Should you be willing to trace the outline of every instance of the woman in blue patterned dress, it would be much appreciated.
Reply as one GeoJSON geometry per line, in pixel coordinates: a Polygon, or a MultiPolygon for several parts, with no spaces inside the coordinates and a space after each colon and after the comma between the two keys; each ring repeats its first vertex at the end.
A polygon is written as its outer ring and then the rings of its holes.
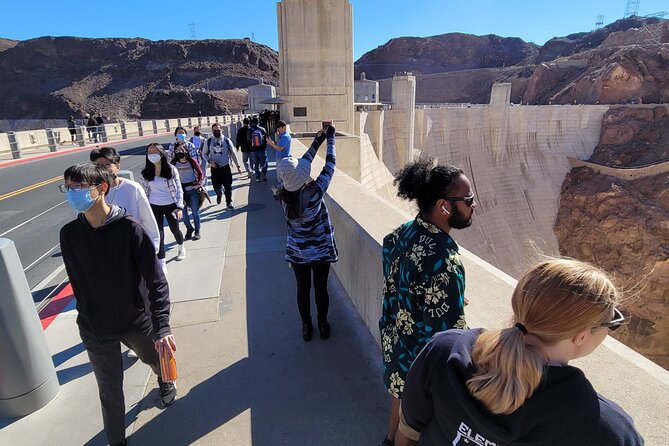
{"type": "Polygon", "coordinates": [[[394,184],[398,184],[398,197],[416,201],[419,211],[415,219],[401,226],[383,239],[383,259],[384,283],[382,316],[379,322],[381,335],[384,371],[384,383],[392,398],[387,436],[381,445],[393,445],[399,421],[399,407],[406,375],[414,359],[435,333],[454,328],[466,328],[464,313],[465,274],[458,252],[458,246],[449,233],[453,229],[462,229],[471,225],[472,217],[476,205],[470,182],[460,169],[447,165],[434,165],[430,160],[421,160],[407,165],[396,175],[394,184]]]}
{"type": "Polygon", "coordinates": [[[334,173],[336,163],[335,144],[335,129],[331,124],[327,129],[319,131],[309,149],[300,159],[290,156],[282,159],[277,166],[277,174],[283,187],[275,194],[280,199],[286,218],[288,233],[285,259],[290,263],[296,278],[298,307],[302,321],[302,333],[304,341],[310,341],[313,329],[310,308],[310,296],[312,273],[319,331],[321,339],[325,340],[329,338],[331,328],[328,320],[329,298],[327,283],[331,263],[338,261],[338,255],[334,237],[334,229],[330,221],[328,211],[323,199],[334,173]],[[315,181],[310,176],[311,164],[321,144],[327,138],[326,164],[315,181]]]}

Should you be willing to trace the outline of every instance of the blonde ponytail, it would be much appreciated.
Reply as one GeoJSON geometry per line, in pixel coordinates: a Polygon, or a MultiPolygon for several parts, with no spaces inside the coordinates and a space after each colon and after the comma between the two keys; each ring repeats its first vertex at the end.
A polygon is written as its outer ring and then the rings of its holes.
{"type": "Polygon", "coordinates": [[[542,379],[547,360],[540,346],[551,345],[574,336],[583,331],[597,326],[611,316],[613,308],[619,300],[619,293],[606,274],[590,264],[570,259],[550,259],[535,265],[520,279],[512,297],[512,304],[516,326],[499,330],[483,332],[476,342],[471,356],[477,371],[466,383],[470,393],[494,414],[510,414],[522,406],[538,387],[542,379]]]}
{"type": "Polygon", "coordinates": [[[521,406],[526,399],[530,397],[541,381],[545,359],[534,348],[524,343],[524,334],[516,327],[492,331],[482,333],[476,343],[473,353],[473,360],[477,367],[477,374],[466,383],[471,395],[482,402],[489,411],[495,414],[508,414],[513,412],[521,406]]]}

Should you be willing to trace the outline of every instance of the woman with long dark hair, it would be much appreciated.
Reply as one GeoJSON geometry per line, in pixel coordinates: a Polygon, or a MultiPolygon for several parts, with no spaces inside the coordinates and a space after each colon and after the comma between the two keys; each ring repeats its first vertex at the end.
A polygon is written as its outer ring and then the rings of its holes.
{"type": "Polygon", "coordinates": [[[277,166],[277,174],[283,186],[276,194],[282,204],[288,229],[285,259],[289,262],[294,272],[297,284],[297,303],[302,322],[302,333],[304,341],[310,341],[313,330],[310,308],[310,293],[313,274],[318,326],[321,339],[329,339],[331,328],[328,320],[329,300],[327,282],[331,264],[339,260],[334,237],[334,230],[323,198],[333,176],[336,163],[335,150],[335,128],[330,126],[325,130],[319,131],[309,149],[302,158],[289,157],[282,159],[277,166]],[[316,180],[310,178],[311,163],[315,156],[319,147],[327,136],[327,152],[325,166],[316,180]]]}
{"type": "Polygon", "coordinates": [[[199,240],[201,236],[200,229],[201,225],[200,218],[200,196],[199,191],[204,182],[204,176],[198,163],[189,155],[186,143],[178,142],[175,148],[175,156],[172,163],[178,170],[184,196],[183,221],[187,229],[184,240],[199,240]],[[189,210],[190,207],[193,216],[194,228],[190,221],[189,210]]]}
{"type": "Polygon", "coordinates": [[[144,168],[141,172],[140,182],[144,188],[148,199],[157,222],[160,235],[160,242],[158,257],[165,270],[164,228],[163,230],[165,218],[178,245],[178,251],[177,260],[183,260],[187,254],[183,243],[184,239],[179,227],[178,220],[182,217],[183,201],[183,193],[177,169],[168,162],[167,155],[162,145],[158,143],[152,143],[147,146],[146,163],[144,168]]]}
{"type": "Polygon", "coordinates": [[[613,402],[598,394],[581,370],[568,364],[571,360],[589,355],[606,338],[607,334],[625,322],[625,318],[616,307],[620,299],[619,292],[604,272],[589,264],[571,259],[547,259],[532,267],[519,281],[512,295],[513,320],[509,326],[500,330],[450,330],[436,334],[412,364],[404,388],[400,414],[400,425],[396,440],[396,446],[425,445],[485,444],[510,446],[531,445],[560,446],[640,446],[644,443],[628,414],[613,402]]]}

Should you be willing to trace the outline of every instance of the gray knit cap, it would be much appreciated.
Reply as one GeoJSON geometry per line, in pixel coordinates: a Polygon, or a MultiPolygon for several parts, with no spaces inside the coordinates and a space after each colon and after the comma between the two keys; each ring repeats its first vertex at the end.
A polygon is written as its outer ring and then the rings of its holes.
{"type": "Polygon", "coordinates": [[[299,190],[304,185],[312,180],[310,176],[311,166],[310,162],[305,159],[289,156],[280,161],[277,167],[277,175],[283,186],[287,191],[292,192],[299,190]]]}

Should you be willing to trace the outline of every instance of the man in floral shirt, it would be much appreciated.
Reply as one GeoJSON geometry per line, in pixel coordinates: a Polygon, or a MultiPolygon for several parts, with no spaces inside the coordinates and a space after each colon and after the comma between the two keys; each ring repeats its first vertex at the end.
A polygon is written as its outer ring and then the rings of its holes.
{"type": "Polygon", "coordinates": [[[398,196],[418,202],[419,214],[415,219],[401,226],[383,239],[383,268],[384,272],[383,309],[379,325],[381,333],[385,386],[393,397],[387,436],[382,445],[393,445],[399,420],[399,407],[406,375],[414,359],[435,333],[453,328],[466,328],[464,313],[465,274],[458,252],[458,246],[449,234],[451,229],[462,229],[471,225],[473,213],[476,205],[470,182],[460,169],[452,166],[434,166],[430,161],[422,160],[408,165],[396,175],[395,184],[399,184],[398,196]]]}

